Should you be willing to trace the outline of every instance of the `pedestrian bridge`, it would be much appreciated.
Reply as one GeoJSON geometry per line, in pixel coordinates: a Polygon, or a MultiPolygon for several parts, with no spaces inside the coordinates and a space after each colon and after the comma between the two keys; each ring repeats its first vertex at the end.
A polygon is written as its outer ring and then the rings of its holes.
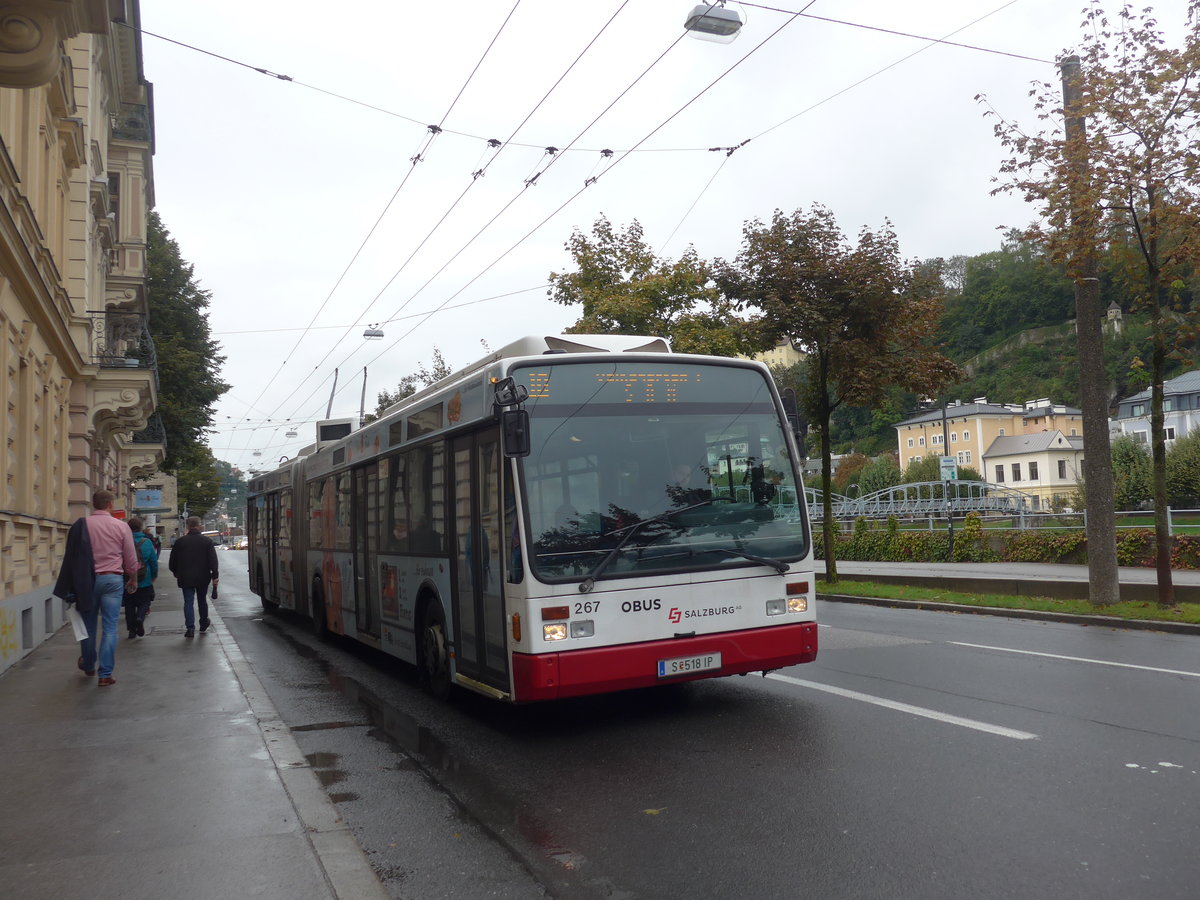
{"type": "MultiPolygon", "coordinates": [[[[863,518],[869,519],[943,517],[950,515],[961,517],[973,512],[986,516],[1026,514],[1036,509],[1034,496],[1001,484],[978,481],[938,481],[897,485],[859,497],[848,497],[838,494],[831,494],[833,518],[841,520],[863,518]]],[[[805,494],[811,521],[823,521],[823,493],[818,489],[805,487],[805,494]]]]}

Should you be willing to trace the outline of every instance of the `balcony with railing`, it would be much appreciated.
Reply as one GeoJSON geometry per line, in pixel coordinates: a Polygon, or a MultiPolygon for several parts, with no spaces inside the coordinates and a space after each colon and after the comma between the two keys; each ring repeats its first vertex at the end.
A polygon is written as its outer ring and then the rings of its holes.
{"type": "Polygon", "coordinates": [[[148,329],[146,316],[142,313],[122,310],[109,310],[102,312],[88,312],[91,323],[91,363],[103,369],[148,370],[152,375],[152,380],[156,390],[158,386],[157,361],[154,343],[148,329]]]}

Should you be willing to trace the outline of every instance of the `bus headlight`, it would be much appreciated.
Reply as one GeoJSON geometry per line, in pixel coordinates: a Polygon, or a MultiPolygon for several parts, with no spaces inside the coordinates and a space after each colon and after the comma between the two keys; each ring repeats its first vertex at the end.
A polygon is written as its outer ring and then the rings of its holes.
{"type": "Polygon", "coordinates": [[[571,622],[570,627],[570,637],[575,638],[593,637],[595,633],[594,620],[580,620],[571,622]]]}
{"type": "Polygon", "coordinates": [[[807,597],[803,596],[797,597],[789,597],[787,600],[788,613],[803,613],[807,612],[807,597]]]}
{"type": "Polygon", "coordinates": [[[545,641],[558,641],[566,639],[568,634],[567,623],[560,623],[543,624],[543,636],[545,641]]]}
{"type": "Polygon", "coordinates": [[[784,614],[786,611],[786,601],[782,599],[774,599],[766,601],[766,616],[775,616],[784,614]]]}

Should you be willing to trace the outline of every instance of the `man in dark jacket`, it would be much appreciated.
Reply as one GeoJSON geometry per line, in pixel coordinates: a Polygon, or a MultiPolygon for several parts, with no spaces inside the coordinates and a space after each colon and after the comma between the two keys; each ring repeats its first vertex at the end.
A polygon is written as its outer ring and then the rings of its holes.
{"type": "Polygon", "coordinates": [[[169,569],[175,576],[183,595],[186,633],[185,638],[192,638],[195,634],[194,602],[199,599],[200,631],[205,632],[210,626],[207,595],[209,584],[218,582],[218,559],[213,542],[201,533],[202,524],[199,517],[188,517],[186,523],[187,533],[175,541],[169,556],[169,569]]]}

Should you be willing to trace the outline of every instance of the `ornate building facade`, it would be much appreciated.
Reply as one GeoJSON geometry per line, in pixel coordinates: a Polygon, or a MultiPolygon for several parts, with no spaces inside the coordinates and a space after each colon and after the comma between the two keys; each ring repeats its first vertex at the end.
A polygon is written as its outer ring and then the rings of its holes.
{"type": "Polygon", "coordinates": [[[125,504],[133,481],[155,471],[166,450],[157,416],[157,364],[147,326],[145,286],[146,215],[153,202],[153,90],[143,75],[138,0],[0,0],[0,408],[3,412],[3,483],[0,487],[0,672],[25,655],[63,625],[63,604],[50,596],[71,521],[89,511],[92,491],[107,487],[125,504]]]}

